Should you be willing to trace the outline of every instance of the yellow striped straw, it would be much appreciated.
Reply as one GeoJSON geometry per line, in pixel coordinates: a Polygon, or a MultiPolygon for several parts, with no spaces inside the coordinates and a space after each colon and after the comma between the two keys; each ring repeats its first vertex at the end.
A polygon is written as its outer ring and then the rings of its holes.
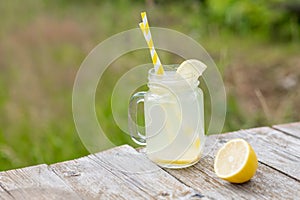
{"type": "Polygon", "coordinates": [[[144,22],[139,23],[140,28],[142,31],[145,39],[150,50],[150,52],[154,67],[156,74],[162,75],[163,73],[164,75],[164,70],[157,53],[154,47],[152,38],[146,14],[146,12],[142,12],[141,14],[142,20],[144,22]]]}

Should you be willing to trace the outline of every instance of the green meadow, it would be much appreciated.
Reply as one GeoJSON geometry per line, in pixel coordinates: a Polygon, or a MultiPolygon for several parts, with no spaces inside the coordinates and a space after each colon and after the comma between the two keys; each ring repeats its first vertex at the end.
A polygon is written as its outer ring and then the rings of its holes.
{"type": "MultiPolygon", "coordinates": [[[[44,0],[46,1],[30,0],[21,1],[11,0],[0,3],[0,166],[0,170],[5,170],[43,163],[53,163],[80,157],[88,154],[78,135],[74,124],[72,112],[72,90],[76,74],[83,60],[94,47],[104,40],[115,34],[138,26],[141,11],[147,11],[149,20],[152,26],[161,27],[177,30],[193,38],[205,48],[215,61],[222,75],[225,84],[227,96],[227,114],[223,132],[295,121],[300,121],[300,33],[299,16],[285,8],[282,1],[264,1],[256,4],[249,0],[242,1],[190,0],[183,2],[179,1],[124,0],[110,1],[106,0],[98,1],[44,0]]],[[[98,86],[96,96],[96,110],[99,122],[111,141],[118,145],[126,143],[133,145],[128,135],[123,133],[114,121],[110,105],[112,90],[119,77],[132,67],[143,62],[151,62],[149,53],[146,49],[130,53],[117,59],[106,71],[98,86]]],[[[178,60],[176,56],[166,52],[158,51],[163,62],[170,62],[178,60]]]]}

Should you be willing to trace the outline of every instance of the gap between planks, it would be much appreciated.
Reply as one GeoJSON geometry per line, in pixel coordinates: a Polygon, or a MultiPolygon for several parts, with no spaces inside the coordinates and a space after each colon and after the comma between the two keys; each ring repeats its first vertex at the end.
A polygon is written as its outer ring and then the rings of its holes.
{"type": "Polygon", "coordinates": [[[55,172],[59,176],[74,190],[82,196],[86,195],[87,197],[94,198],[99,198],[114,199],[118,198],[127,199],[163,199],[170,198],[181,199],[192,198],[201,195],[193,189],[183,184],[168,173],[164,171],[145,157],[143,154],[139,153],[133,148],[127,145],[123,145],[109,150],[94,154],[74,160],[68,161],[61,163],[54,164],[50,166],[55,172]],[[77,176],[64,176],[69,173],[72,174],[80,174],[77,176]]]}
{"type": "Polygon", "coordinates": [[[33,166],[19,169],[0,172],[0,177],[1,187],[7,192],[1,194],[1,198],[6,199],[50,199],[61,199],[65,198],[74,199],[80,199],[78,195],[54,173],[48,169],[48,165],[44,164],[33,166]],[[5,196],[6,193],[10,196],[5,196]]]}
{"type": "Polygon", "coordinates": [[[289,178],[277,171],[263,164],[259,163],[259,167],[257,173],[250,181],[243,184],[232,184],[225,181],[217,177],[214,173],[212,163],[213,157],[208,156],[195,165],[189,168],[180,170],[176,170],[166,169],[166,171],[176,177],[180,180],[184,182],[189,186],[197,190],[202,194],[209,199],[271,199],[288,199],[295,200],[299,195],[300,187],[299,183],[294,180],[289,178]]]}
{"type": "Polygon", "coordinates": [[[298,139],[300,139],[300,122],[297,122],[293,123],[283,124],[277,125],[273,125],[272,128],[276,130],[280,131],[286,134],[297,138],[298,139]]]}
{"type": "MultiPolygon", "coordinates": [[[[217,135],[212,136],[210,139],[219,141],[220,143],[224,143],[231,139],[238,138],[243,138],[251,144],[255,151],[258,157],[259,161],[273,168],[298,180],[300,180],[300,167],[299,169],[300,161],[300,140],[296,138],[276,130],[269,127],[263,127],[259,128],[256,128],[244,130],[217,135]]],[[[208,146],[206,149],[208,149],[210,145],[214,145],[208,140],[208,146]]],[[[214,146],[213,151],[215,152],[218,150],[214,146]]]]}
{"type": "MultiPolygon", "coordinates": [[[[300,196],[299,191],[299,170],[297,167],[297,160],[299,163],[299,146],[299,138],[294,134],[298,134],[297,130],[300,126],[300,123],[295,123],[291,129],[283,131],[283,127],[289,127],[289,125],[276,125],[272,128],[268,127],[257,128],[238,131],[220,135],[217,139],[218,141],[216,146],[221,145],[232,137],[241,137],[247,140],[255,148],[256,152],[259,152],[260,168],[267,170],[271,170],[271,174],[276,173],[279,178],[278,180],[285,182],[283,178],[288,178],[286,183],[292,183],[291,188],[296,189],[297,195],[300,196]],[[272,162],[271,158],[268,154],[269,150],[272,150],[277,160],[276,162],[272,162]],[[293,161],[295,161],[295,171],[291,171],[290,169],[293,165],[293,161]],[[288,164],[286,166],[280,165],[280,162],[288,164]],[[256,135],[259,139],[255,138],[256,135]],[[265,154],[268,157],[264,157],[265,154]],[[293,153],[295,154],[293,158],[293,153]]],[[[221,194],[223,195],[221,190],[219,194],[203,193],[199,189],[200,182],[198,186],[195,186],[179,174],[188,171],[194,171],[193,175],[197,176],[199,172],[199,167],[200,163],[190,168],[181,170],[169,170],[165,169],[161,170],[185,187],[193,189],[196,191],[200,191],[202,193],[194,193],[195,197],[207,196],[212,195],[211,197],[217,197],[221,194]]],[[[99,168],[99,166],[109,172],[112,170],[111,164],[123,168],[116,163],[112,162],[111,155],[115,156],[118,155],[117,150],[125,147],[123,146],[88,156],[99,168]]],[[[66,178],[62,174],[58,174],[55,170],[55,166],[76,162],[81,159],[86,158],[84,157],[78,159],[55,164],[46,167],[50,171],[72,190],[69,191],[78,195],[78,191],[76,191],[66,182],[66,178]]],[[[203,171],[199,173],[204,173],[205,180],[213,180],[210,186],[220,187],[227,183],[221,182],[220,184],[220,180],[215,178],[211,171],[203,171]]],[[[113,176],[125,175],[125,177],[121,178],[121,182],[129,183],[134,185],[135,181],[139,180],[140,176],[127,176],[123,173],[117,172],[113,176]]],[[[0,194],[7,194],[8,196],[3,198],[12,199],[14,197],[6,187],[2,184],[0,179],[0,194]]],[[[145,186],[139,187],[139,185],[135,185],[134,189],[140,189],[145,190],[144,192],[148,193],[149,197],[160,197],[158,193],[146,191],[147,189],[145,186]]],[[[128,151],[132,153],[132,147],[126,146],[127,150],[124,152],[128,151]]],[[[14,170],[17,171],[27,170],[26,168],[14,170]]],[[[262,187],[264,186],[262,181],[262,186],[257,185],[254,187],[262,187]]],[[[278,179],[274,179],[276,184],[278,179]]],[[[294,196],[296,193],[291,192],[294,196]]],[[[125,169],[129,166],[125,165],[125,169]]],[[[122,161],[126,164],[125,160],[122,161]]]]}
{"type": "MultiPolygon", "coordinates": [[[[299,180],[295,176],[295,172],[292,177],[289,170],[279,170],[280,166],[275,161],[275,168],[274,163],[268,164],[270,162],[269,158],[265,158],[264,155],[268,153],[268,149],[262,152],[258,150],[265,147],[263,141],[269,142],[276,147],[276,142],[281,141],[282,137],[285,138],[285,134],[281,133],[268,127],[264,127],[262,128],[249,129],[248,131],[243,131],[245,130],[214,136],[209,136],[206,148],[213,145],[213,149],[206,152],[206,157],[202,158],[199,163],[189,168],[177,171],[164,169],[169,173],[176,177],[183,182],[184,182],[189,186],[200,191],[203,195],[213,199],[275,199],[297,199],[300,195],[300,189],[299,180]],[[245,138],[259,153],[258,157],[259,159],[259,167],[257,173],[252,180],[241,185],[230,184],[216,177],[213,170],[213,159],[216,152],[225,142],[236,137],[245,138]],[[259,134],[260,139],[264,138],[258,142],[252,138],[259,134]],[[215,190],[211,188],[217,188],[215,190]]],[[[299,145],[299,140],[296,140],[296,142],[292,144],[294,153],[297,153],[299,145]]],[[[293,139],[287,137],[287,141],[283,141],[283,143],[287,142],[288,145],[293,139]]],[[[279,150],[285,147],[284,145],[279,147],[279,150]]]]}
{"type": "Polygon", "coordinates": [[[279,170],[276,168],[274,168],[274,167],[267,164],[261,161],[258,161],[259,163],[268,167],[286,176],[300,183],[300,180],[299,180],[296,178],[284,172],[279,170]]]}

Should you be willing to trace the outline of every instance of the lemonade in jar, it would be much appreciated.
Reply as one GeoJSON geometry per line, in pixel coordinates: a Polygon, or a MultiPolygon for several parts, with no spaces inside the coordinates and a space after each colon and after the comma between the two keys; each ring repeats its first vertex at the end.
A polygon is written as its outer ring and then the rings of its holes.
{"type": "Polygon", "coordinates": [[[140,144],[146,144],[146,155],[154,162],[163,167],[172,168],[181,168],[190,166],[199,161],[205,140],[204,127],[204,115],[203,94],[202,90],[198,87],[199,83],[198,79],[206,67],[203,63],[197,60],[188,60],[179,65],[164,66],[164,75],[157,74],[153,68],[148,72],[148,83],[149,91],[145,92],[139,92],[132,96],[129,107],[129,116],[136,116],[136,108],[138,103],[144,102],[145,128],[145,136],[141,135],[136,127],[133,118],[130,117],[129,127],[133,140],[140,144]]]}

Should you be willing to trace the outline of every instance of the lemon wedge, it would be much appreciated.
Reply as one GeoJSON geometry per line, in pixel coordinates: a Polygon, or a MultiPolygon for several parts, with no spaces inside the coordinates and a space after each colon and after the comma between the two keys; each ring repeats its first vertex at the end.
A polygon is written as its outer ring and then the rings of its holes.
{"type": "Polygon", "coordinates": [[[214,165],[214,169],[217,176],[223,179],[233,183],[242,183],[250,180],[255,174],[258,166],[258,162],[257,157],[252,147],[245,140],[241,139],[234,139],[227,142],[218,152],[215,159],[214,165]]]}
{"type": "Polygon", "coordinates": [[[177,72],[179,74],[183,77],[187,77],[186,76],[191,74],[192,75],[194,79],[198,79],[202,74],[207,67],[205,64],[198,60],[194,59],[190,59],[185,61],[178,67],[177,72]]]}

